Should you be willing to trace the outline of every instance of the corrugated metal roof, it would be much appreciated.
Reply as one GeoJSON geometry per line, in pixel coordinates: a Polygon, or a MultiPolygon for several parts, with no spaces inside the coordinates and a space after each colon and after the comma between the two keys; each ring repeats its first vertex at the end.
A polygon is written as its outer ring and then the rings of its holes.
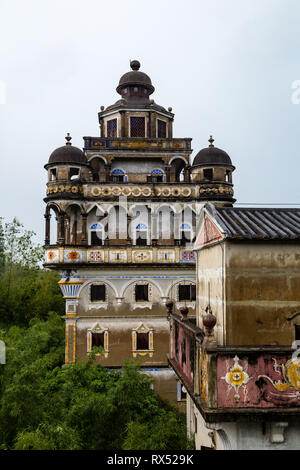
{"type": "Polygon", "coordinates": [[[216,221],[229,238],[262,239],[300,239],[300,209],[294,208],[231,208],[227,207],[219,208],[216,207],[215,218],[216,221]]]}

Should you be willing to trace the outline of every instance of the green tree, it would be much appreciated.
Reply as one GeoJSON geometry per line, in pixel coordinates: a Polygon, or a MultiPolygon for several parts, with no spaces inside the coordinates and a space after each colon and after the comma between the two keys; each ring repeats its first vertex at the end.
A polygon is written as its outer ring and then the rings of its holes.
{"type": "Polygon", "coordinates": [[[110,371],[98,364],[95,366],[93,353],[88,361],[62,367],[64,348],[64,328],[62,319],[53,312],[46,321],[33,319],[29,328],[12,327],[6,332],[1,332],[1,338],[7,343],[7,364],[0,369],[0,447],[8,449],[47,449],[51,450],[72,449],[104,449],[108,450],[129,449],[184,449],[189,446],[184,421],[178,411],[159,397],[150,387],[151,379],[137,370],[141,365],[129,362],[119,371],[110,371]]]}

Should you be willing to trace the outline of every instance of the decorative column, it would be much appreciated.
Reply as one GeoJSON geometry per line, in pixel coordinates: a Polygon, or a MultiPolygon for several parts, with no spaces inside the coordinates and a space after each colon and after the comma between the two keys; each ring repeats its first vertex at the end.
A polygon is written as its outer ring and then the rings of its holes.
{"type": "Polygon", "coordinates": [[[60,214],[56,216],[57,226],[57,244],[62,245],[64,245],[65,241],[64,232],[64,215],[62,214],[60,214]]]}
{"type": "Polygon", "coordinates": [[[44,216],[45,218],[45,245],[49,245],[50,243],[50,223],[51,215],[46,213],[44,216]]]}

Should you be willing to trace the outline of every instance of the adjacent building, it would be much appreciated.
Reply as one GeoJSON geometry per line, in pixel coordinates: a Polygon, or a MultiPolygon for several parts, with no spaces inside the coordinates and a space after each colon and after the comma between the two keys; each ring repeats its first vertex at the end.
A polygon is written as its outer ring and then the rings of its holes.
{"type": "Polygon", "coordinates": [[[173,302],[167,303],[171,328],[171,346],[169,362],[187,390],[187,421],[190,434],[195,433],[196,449],[300,449],[300,297],[300,209],[278,208],[252,208],[218,207],[209,203],[201,211],[199,230],[194,247],[196,255],[197,291],[196,316],[186,308],[173,312],[173,302]]]}

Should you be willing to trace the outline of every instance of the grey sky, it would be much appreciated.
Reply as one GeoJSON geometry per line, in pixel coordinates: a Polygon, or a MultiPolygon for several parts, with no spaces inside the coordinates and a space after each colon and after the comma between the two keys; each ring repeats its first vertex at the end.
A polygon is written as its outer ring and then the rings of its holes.
{"type": "Polygon", "coordinates": [[[44,222],[43,218],[46,172],[43,167],[52,150],[64,144],[64,135],[69,131],[73,137],[73,144],[82,147],[84,135],[99,135],[97,116],[100,106],[112,104],[119,98],[115,89],[122,74],[129,70],[129,59],[140,59],[142,70],[149,74],[156,89],[153,99],[165,107],[172,106],[175,116],[174,137],[192,137],[193,157],[199,149],[207,146],[208,135],[213,134],[216,146],[228,151],[237,170],[233,173],[237,202],[253,202],[300,203],[299,175],[300,105],[291,104],[292,83],[300,78],[300,37],[299,28],[300,0],[156,0],[72,1],[0,0],[0,80],[6,84],[6,104],[0,104],[1,194],[1,215],[10,221],[15,215],[30,229],[37,231],[39,241],[43,242],[44,222]]]}

